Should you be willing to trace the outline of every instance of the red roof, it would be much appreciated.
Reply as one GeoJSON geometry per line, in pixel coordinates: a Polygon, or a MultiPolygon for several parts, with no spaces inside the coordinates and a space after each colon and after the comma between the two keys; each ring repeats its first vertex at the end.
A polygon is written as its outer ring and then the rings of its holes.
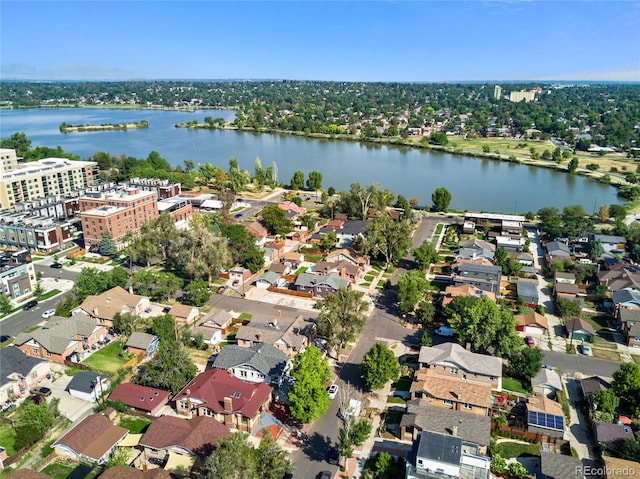
{"type": "Polygon", "coordinates": [[[189,419],[167,416],[163,416],[153,421],[140,440],[142,446],[158,449],[163,449],[178,446],[186,449],[198,455],[203,456],[210,452],[217,444],[219,439],[230,434],[230,430],[224,425],[213,418],[205,416],[200,416],[189,419]]]}
{"type": "Polygon", "coordinates": [[[246,383],[222,369],[212,369],[199,374],[191,381],[175,396],[174,400],[196,399],[202,402],[198,407],[207,407],[215,413],[230,414],[238,413],[247,418],[253,418],[259,411],[261,406],[269,399],[273,388],[262,382],[254,384],[246,383]],[[225,398],[231,398],[231,410],[225,409],[225,398]]]}
{"type": "Polygon", "coordinates": [[[167,404],[169,400],[169,391],[139,385],[131,383],[122,383],[117,385],[109,396],[109,400],[114,401],[121,401],[126,405],[141,410],[150,412],[157,408],[159,404],[167,404]]]}

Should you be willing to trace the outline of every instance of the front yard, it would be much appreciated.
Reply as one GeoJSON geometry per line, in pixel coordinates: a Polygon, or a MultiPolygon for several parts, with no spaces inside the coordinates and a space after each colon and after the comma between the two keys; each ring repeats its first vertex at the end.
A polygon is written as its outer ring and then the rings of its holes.
{"type": "Polygon", "coordinates": [[[16,452],[14,446],[16,437],[16,433],[14,429],[11,425],[4,422],[0,422],[0,445],[6,449],[7,456],[11,456],[16,452]]]}
{"type": "Polygon", "coordinates": [[[118,341],[114,341],[101,349],[95,352],[90,356],[84,360],[82,362],[94,370],[104,372],[108,374],[116,374],[121,368],[131,357],[124,351],[122,342],[118,341]]]}

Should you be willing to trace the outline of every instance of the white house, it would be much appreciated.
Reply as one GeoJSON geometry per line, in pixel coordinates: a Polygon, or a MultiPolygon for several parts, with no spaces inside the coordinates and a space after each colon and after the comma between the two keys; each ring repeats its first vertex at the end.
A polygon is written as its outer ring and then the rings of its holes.
{"type": "Polygon", "coordinates": [[[91,371],[84,371],[75,375],[66,388],[71,396],[90,402],[94,402],[103,394],[108,391],[110,384],[108,377],[105,375],[91,371]]]}

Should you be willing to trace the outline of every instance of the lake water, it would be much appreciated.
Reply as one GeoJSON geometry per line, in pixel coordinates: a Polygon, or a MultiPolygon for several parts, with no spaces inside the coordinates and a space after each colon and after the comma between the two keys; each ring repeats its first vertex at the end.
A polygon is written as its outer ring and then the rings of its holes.
{"type": "Polygon", "coordinates": [[[154,150],[174,165],[183,164],[183,160],[191,160],[196,164],[210,162],[227,170],[229,158],[236,156],[241,168],[253,172],[255,159],[260,157],[263,167],[277,164],[278,181],[288,183],[294,171],[320,171],[323,175],[322,188],[348,189],[350,183],[356,182],[365,185],[377,182],[394,193],[417,199],[420,204],[431,204],[431,193],[438,187],[446,187],[452,194],[451,208],[508,213],[535,211],[546,206],[562,207],[579,203],[590,213],[602,204],[619,203],[615,189],[586,178],[535,167],[393,146],[363,144],[352,142],[310,139],[281,135],[231,131],[176,129],[175,124],[195,119],[202,122],[205,116],[233,118],[233,111],[209,110],[190,112],[69,108],[65,109],[38,109],[0,110],[0,138],[6,138],[15,132],[24,132],[35,146],[61,147],[66,151],[85,158],[98,151],[143,158],[154,150]],[[60,133],[59,126],[63,121],[73,125],[129,122],[147,120],[149,129],[131,131],[60,133]]]}

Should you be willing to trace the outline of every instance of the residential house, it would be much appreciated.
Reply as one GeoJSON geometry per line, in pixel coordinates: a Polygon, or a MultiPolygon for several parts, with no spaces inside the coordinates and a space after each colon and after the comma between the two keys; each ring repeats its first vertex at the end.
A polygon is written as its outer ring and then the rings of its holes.
{"type": "Polygon", "coordinates": [[[102,464],[106,463],[113,450],[125,437],[129,431],[122,427],[114,425],[106,416],[99,414],[91,414],[79,422],[75,423],[66,433],[54,442],[51,446],[57,455],[64,456],[73,462],[84,462],[102,464]]]}
{"type": "Polygon", "coordinates": [[[531,311],[524,314],[517,315],[515,316],[516,324],[516,330],[525,333],[525,335],[537,335],[537,336],[546,334],[548,327],[546,317],[534,311],[531,311]]]}
{"type": "Polygon", "coordinates": [[[99,477],[99,479],[172,479],[170,472],[162,468],[154,468],[143,471],[129,466],[114,466],[106,469],[99,477]]]}
{"type": "Polygon", "coordinates": [[[565,431],[565,417],[563,413],[561,405],[557,402],[543,394],[535,394],[528,399],[527,405],[527,431],[556,438],[563,438],[565,431]]]}
{"type": "Polygon", "coordinates": [[[492,394],[492,389],[490,384],[472,381],[456,377],[439,374],[433,369],[421,369],[416,372],[410,389],[411,399],[423,398],[428,403],[441,408],[452,409],[485,416],[489,414],[492,406],[491,400],[492,394]]]}
{"type": "Polygon", "coordinates": [[[569,283],[559,282],[554,283],[554,297],[561,298],[576,299],[580,292],[578,285],[569,283]]]}
{"type": "Polygon", "coordinates": [[[635,310],[640,311],[640,292],[630,288],[626,288],[612,292],[611,298],[614,305],[614,315],[620,322],[620,312],[624,309],[635,310]]]}
{"type": "Polygon", "coordinates": [[[16,346],[29,356],[41,358],[62,364],[66,359],[75,362],[79,362],[87,356],[92,349],[96,349],[104,340],[108,334],[105,326],[71,317],[73,318],[60,318],[53,322],[48,322],[42,327],[31,332],[18,334],[14,340],[16,346]]]}
{"type": "Polygon", "coordinates": [[[223,370],[215,368],[200,373],[183,388],[174,398],[178,414],[189,417],[200,416],[211,416],[231,429],[237,429],[244,432],[251,432],[258,422],[261,413],[268,410],[272,399],[272,388],[263,382],[255,383],[248,383],[241,380],[223,370]]]}
{"type": "Polygon", "coordinates": [[[199,416],[188,419],[171,416],[162,416],[152,422],[140,440],[139,444],[144,450],[144,454],[148,460],[155,459],[166,463],[164,469],[181,476],[190,476],[191,469],[197,462],[200,466],[203,460],[216,448],[218,440],[231,434],[228,428],[211,417],[199,416]]]}
{"type": "Polygon", "coordinates": [[[640,321],[636,321],[628,324],[630,325],[625,329],[625,333],[627,341],[627,345],[631,347],[640,348],[640,321]]]}
{"type": "Polygon", "coordinates": [[[350,289],[351,283],[334,272],[327,275],[320,275],[304,272],[296,276],[295,287],[296,291],[308,292],[317,297],[323,297],[327,295],[336,293],[341,288],[350,289]]]}
{"type": "Polygon", "coordinates": [[[539,301],[539,297],[537,281],[524,280],[523,279],[516,281],[516,287],[518,299],[528,306],[534,308],[538,305],[539,301]]]}
{"type": "Polygon", "coordinates": [[[363,271],[361,267],[345,260],[337,262],[318,261],[315,265],[313,272],[322,275],[326,275],[334,273],[339,275],[342,278],[348,281],[352,284],[356,284],[360,280],[360,276],[363,271]]]}
{"type": "Polygon", "coordinates": [[[494,238],[497,236],[508,236],[518,238],[522,236],[523,227],[526,217],[519,215],[514,215],[468,212],[464,214],[464,221],[471,224],[466,227],[474,232],[476,228],[481,228],[485,230],[490,238],[494,238]]]}
{"type": "Polygon", "coordinates": [[[71,396],[90,402],[95,402],[109,389],[110,385],[109,377],[103,374],[92,371],[81,371],[74,376],[65,389],[71,396]]]}
{"type": "Polygon", "coordinates": [[[422,431],[431,431],[450,435],[454,434],[466,442],[470,442],[478,445],[481,453],[485,454],[490,441],[491,419],[488,415],[479,415],[453,409],[445,409],[429,404],[425,399],[416,399],[407,401],[407,408],[400,421],[400,439],[414,441],[422,431]]]}
{"type": "Polygon", "coordinates": [[[603,379],[598,376],[591,376],[580,380],[581,387],[583,396],[589,401],[592,394],[596,392],[606,390],[610,388],[610,383],[603,379]]]}
{"type": "Polygon", "coordinates": [[[493,262],[496,246],[486,241],[480,240],[476,238],[471,239],[466,241],[460,242],[456,257],[463,259],[476,259],[481,257],[493,262]]]}
{"type": "Polygon", "coordinates": [[[216,308],[214,308],[199,321],[199,326],[212,328],[219,329],[225,336],[229,331],[233,323],[233,317],[227,310],[216,308]]]}
{"type": "Polygon", "coordinates": [[[290,270],[295,270],[300,267],[300,266],[304,261],[304,254],[300,252],[292,251],[285,253],[281,261],[283,264],[288,265],[290,270]]]}
{"type": "Polygon", "coordinates": [[[17,252],[10,256],[7,254],[0,256],[0,293],[18,302],[32,294],[37,284],[37,279],[34,265],[31,260],[28,250],[24,250],[22,255],[17,252]]]}
{"type": "Polygon", "coordinates": [[[259,344],[270,344],[281,350],[289,357],[293,357],[307,348],[310,342],[315,336],[315,322],[306,319],[301,315],[299,315],[293,320],[283,318],[263,317],[253,317],[249,324],[240,326],[236,334],[237,345],[244,347],[249,347],[259,344]]]}
{"type": "Polygon", "coordinates": [[[520,252],[514,255],[514,256],[517,261],[524,267],[532,267],[534,264],[534,258],[532,254],[530,253],[524,252],[520,252]]]}
{"type": "Polygon", "coordinates": [[[609,291],[616,292],[624,289],[628,289],[636,291],[640,291],[640,270],[634,265],[626,261],[616,261],[615,263],[607,266],[605,261],[604,266],[597,274],[599,284],[607,286],[609,291]]]}
{"type": "Polygon", "coordinates": [[[590,342],[592,337],[595,333],[591,325],[587,322],[581,318],[574,318],[566,320],[565,327],[570,338],[576,341],[585,341],[590,342]]]}
{"type": "Polygon", "coordinates": [[[94,322],[105,325],[110,328],[113,324],[113,319],[116,313],[129,313],[140,316],[150,307],[150,300],[148,297],[132,294],[119,286],[113,288],[98,295],[92,295],[87,297],[79,307],[73,310],[73,313],[81,311],[88,315],[94,322]]]}
{"type": "Polygon", "coordinates": [[[624,255],[626,246],[626,238],[622,236],[606,235],[599,234],[590,235],[589,242],[599,241],[603,248],[603,253],[602,257],[614,257],[624,255]]]}
{"type": "Polygon", "coordinates": [[[168,403],[170,391],[140,385],[132,383],[126,382],[117,385],[113,390],[109,396],[109,400],[114,402],[120,401],[127,406],[155,417],[160,415],[163,407],[168,403]]]}
{"type": "Polygon", "coordinates": [[[561,379],[558,373],[552,369],[545,367],[543,367],[534,378],[531,379],[531,385],[535,393],[539,393],[551,398],[555,398],[557,390],[563,390],[561,379]]]}
{"type": "Polygon", "coordinates": [[[522,251],[526,242],[525,238],[499,235],[498,235],[493,238],[495,240],[497,247],[503,249],[509,253],[518,253],[522,251]]]}
{"type": "Polygon", "coordinates": [[[629,439],[635,442],[635,437],[631,426],[622,424],[612,424],[599,421],[594,421],[593,428],[596,441],[604,450],[617,452],[616,441],[623,439],[629,439]]]}
{"type": "Polygon", "coordinates": [[[429,368],[441,376],[456,378],[471,382],[487,384],[493,389],[502,390],[502,361],[498,357],[469,352],[456,343],[445,343],[430,347],[421,347],[419,357],[420,368],[429,368]]]}
{"type": "Polygon", "coordinates": [[[290,219],[295,219],[301,217],[306,213],[306,209],[297,205],[291,201],[285,201],[278,204],[278,208],[284,211],[290,219]]]}
{"type": "Polygon", "coordinates": [[[498,266],[492,266],[463,262],[455,266],[454,274],[452,279],[454,285],[469,284],[473,285],[485,291],[493,293],[499,292],[502,268],[498,266]]]}
{"type": "Polygon", "coordinates": [[[50,363],[42,359],[28,356],[21,350],[14,346],[9,346],[4,348],[0,349],[0,406],[19,398],[26,397],[33,388],[37,386],[51,375],[50,363]]]}
{"type": "Polygon", "coordinates": [[[129,354],[143,355],[149,357],[155,353],[160,339],[156,336],[148,333],[138,332],[133,332],[125,344],[125,349],[129,354]]]}
{"type": "Polygon", "coordinates": [[[289,363],[289,359],[287,355],[277,348],[269,344],[257,344],[250,347],[245,347],[234,345],[229,345],[221,349],[213,363],[213,367],[225,370],[241,380],[252,383],[263,382],[270,384],[279,380],[284,375],[289,363]]]}
{"type": "Polygon", "coordinates": [[[445,294],[442,300],[442,304],[443,308],[449,305],[455,297],[463,296],[464,297],[475,297],[479,298],[486,297],[494,301],[496,300],[495,293],[483,290],[471,284],[462,284],[457,286],[447,286],[445,289],[445,294]]]}
{"type": "Polygon", "coordinates": [[[190,306],[177,303],[171,306],[169,313],[174,319],[177,324],[181,326],[186,325],[190,325],[198,319],[200,312],[198,308],[190,306]]]}
{"type": "Polygon", "coordinates": [[[638,462],[618,458],[610,456],[606,456],[602,455],[602,460],[604,463],[604,479],[627,479],[631,476],[637,476],[640,470],[638,462]]]}
{"type": "Polygon", "coordinates": [[[260,247],[267,241],[268,235],[268,231],[262,224],[257,221],[252,222],[244,225],[245,229],[256,238],[256,242],[260,247]]]}
{"type": "Polygon", "coordinates": [[[536,475],[536,479],[584,479],[583,465],[580,459],[562,454],[545,451],[540,451],[540,465],[541,475],[536,475]]]}
{"type": "MultiPolygon", "coordinates": [[[[368,223],[366,220],[346,220],[340,228],[335,230],[336,234],[338,248],[343,248],[352,244],[356,237],[361,236],[368,223]]],[[[319,231],[322,233],[324,228],[319,231]]]]}
{"type": "Polygon", "coordinates": [[[346,261],[354,265],[358,265],[363,271],[369,263],[368,258],[358,254],[357,252],[350,248],[339,248],[329,253],[325,256],[324,261],[331,262],[337,262],[346,261]]]}
{"type": "Polygon", "coordinates": [[[571,257],[571,252],[569,247],[566,243],[558,241],[548,241],[546,245],[547,254],[553,257],[564,257],[566,258],[571,257]]]}
{"type": "Polygon", "coordinates": [[[268,263],[274,261],[278,261],[285,256],[285,241],[272,241],[267,243],[266,243],[262,249],[265,262],[268,263]]]}
{"type": "Polygon", "coordinates": [[[270,270],[264,272],[255,282],[256,287],[262,289],[266,289],[270,287],[274,287],[278,288],[280,287],[284,287],[286,283],[284,279],[281,278],[281,274],[270,270]]]}
{"type": "Polygon", "coordinates": [[[575,274],[566,272],[555,272],[554,277],[554,282],[557,283],[572,284],[576,284],[576,278],[575,274]]]}
{"type": "Polygon", "coordinates": [[[233,282],[237,281],[243,284],[253,275],[249,269],[239,266],[235,266],[229,270],[229,280],[233,282]]]}
{"type": "Polygon", "coordinates": [[[414,442],[412,448],[407,457],[405,479],[452,478],[490,479],[490,458],[478,455],[477,445],[465,442],[461,438],[451,434],[444,434],[424,430],[414,442]]]}
{"type": "Polygon", "coordinates": [[[288,274],[292,271],[291,265],[287,263],[272,262],[269,266],[268,265],[267,271],[271,272],[276,273],[279,275],[288,274]]]}

